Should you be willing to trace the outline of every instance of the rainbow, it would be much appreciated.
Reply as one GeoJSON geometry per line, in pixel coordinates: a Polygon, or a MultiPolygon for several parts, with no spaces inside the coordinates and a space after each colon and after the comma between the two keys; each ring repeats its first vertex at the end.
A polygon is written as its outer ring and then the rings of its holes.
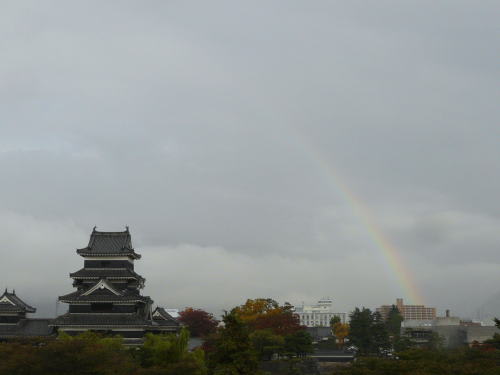
{"type": "Polygon", "coordinates": [[[296,129],[292,129],[295,130],[297,143],[321,170],[322,174],[339,193],[340,196],[345,200],[360,223],[367,231],[371,239],[383,255],[388,265],[399,281],[406,298],[410,303],[422,305],[424,300],[414,279],[412,273],[408,268],[395,247],[387,237],[377,225],[375,220],[368,207],[347,185],[333,166],[326,156],[322,155],[320,148],[314,146],[309,138],[296,129]]]}

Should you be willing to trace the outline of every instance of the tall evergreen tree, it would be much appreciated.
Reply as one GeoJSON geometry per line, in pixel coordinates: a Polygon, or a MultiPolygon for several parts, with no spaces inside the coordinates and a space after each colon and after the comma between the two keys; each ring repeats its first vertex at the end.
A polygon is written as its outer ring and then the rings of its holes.
{"type": "Polygon", "coordinates": [[[391,347],[391,343],[389,337],[388,331],[386,325],[386,324],[379,312],[374,312],[376,313],[372,313],[372,321],[371,332],[373,339],[373,345],[371,349],[371,353],[380,353],[387,350],[391,347]]]}
{"type": "Polygon", "coordinates": [[[402,321],[404,320],[403,317],[396,306],[392,304],[392,307],[388,314],[385,324],[388,332],[390,336],[394,339],[396,339],[400,336],[401,326],[402,321]]]}
{"type": "Polygon", "coordinates": [[[370,309],[364,308],[361,309],[357,308],[350,314],[350,326],[349,339],[352,344],[358,348],[360,354],[379,354],[382,350],[387,349],[390,345],[387,330],[383,321],[379,313],[373,313],[370,309]]]}
{"type": "Polygon", "coordinates": [[[350,328],[349,339],[352,344],[357,347],[361,354],[368,354],[373,344],[372,336],[371,332],[372,318],[372,314],[370,310],[365,308],[361,310],[356,307],[354,311],[350,315],[350,328]]]}

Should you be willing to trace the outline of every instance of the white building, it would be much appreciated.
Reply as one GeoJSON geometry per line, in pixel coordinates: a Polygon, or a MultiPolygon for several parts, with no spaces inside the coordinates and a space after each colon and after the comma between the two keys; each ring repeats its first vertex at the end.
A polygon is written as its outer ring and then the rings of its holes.
{"type": "Polygon", "coordinates": [[[328,298],[322,298],[317,304],[313,305],[304,305],[295,307],[295,313],[299,316],[301,325],[309,327],[330,327],[330,320],[335,316],[339,316],[341,323],[346,323],[347,313],[341,313],[333,311],[333,303],[332,299],[328,298]]]}

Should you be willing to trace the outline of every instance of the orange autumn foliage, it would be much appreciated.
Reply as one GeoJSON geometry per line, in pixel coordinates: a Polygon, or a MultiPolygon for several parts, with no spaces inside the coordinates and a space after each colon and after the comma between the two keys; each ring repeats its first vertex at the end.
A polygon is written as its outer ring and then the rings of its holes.
{"type": "Polygon", "coordinates": [[[286,335],[294,333],[305,328],[300,325],[300,321],[297,315],[293,313],[292,306],[286,303],[282,306],[272,299],[264,299],[248,299],[246,303],[233,309],[233,312],[235,312],[243,322],[247,323],[251,329],[256,330],[268,329],[279,335],[286,335]]]}

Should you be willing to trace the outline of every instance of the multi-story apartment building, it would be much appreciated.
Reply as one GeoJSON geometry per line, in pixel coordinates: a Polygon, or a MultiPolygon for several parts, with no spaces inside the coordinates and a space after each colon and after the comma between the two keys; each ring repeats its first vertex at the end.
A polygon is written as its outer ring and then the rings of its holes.
{"type": "MultiPolygon", "coordinates": [[[[402,298],[398,298],[395,305],[398,309],[404,320],[434,320],[436,317],[436,308],[430,307],[426,307],[423,305],[404,305],[402,298]]],[[[380,313],[385,320],[388,314],[391,309],[393,305],[383,305],[375,310],[380,313]]]]}
{"type": "Polygon", "coordinates": [[[330,321],[334,316],[338,316],[341,322],[346,323],[347,313],[341,313],[333,311],[333,303],[332,299],[328,298],[322,298],[317,304],[313,305],[307,305],[295,306],[295,313],[299,316],[301,325],[309,327],[330,327],[330,321]]]}

